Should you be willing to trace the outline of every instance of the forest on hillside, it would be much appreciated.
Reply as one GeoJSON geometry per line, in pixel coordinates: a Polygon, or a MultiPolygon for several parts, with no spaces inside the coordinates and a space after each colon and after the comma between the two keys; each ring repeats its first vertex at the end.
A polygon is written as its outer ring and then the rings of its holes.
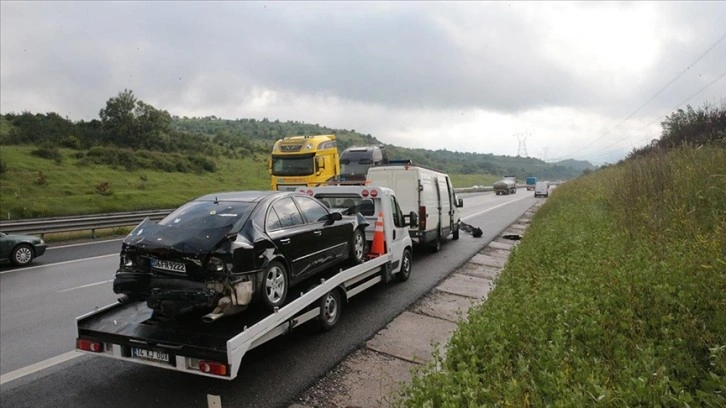
{"type": "Polygon", "coordinates": [[[551,164],[535,158],[449,151],[443,150],[411,149],[383,143],[375,137],[352,130],[330,128],[320,125],[294,121],[243,119],[224,119],[213,116],[194,118],[174,116],[136,98],[131,90],[125,90],[108,100],[99,112],[99,119],[74,121],[54,113],[6,113],[0,116],[0,145],[32,145],[37,147],[41,157],[50,158],[57,156],[53,150],[62,147],[78,150],[88,163],[130,163],[136,166],[150,165],[148,160],[137,160],[124,149],[180,153],[178,162],[164,165],[164,171],[215,171],[214,157],[221,156],[232,158],[252,157],[259,160],[266,160],[275,141],[284,137],[297,135],[336,134],[340,151],[354,145],[385,145],[389,158],[410,159],[414,162],[451,174],[490,174],[495,175],[514,174],[519,178],[533,175],[546,179],[571,179],[594,167],[588,162],[571,161],[551,164]]]}

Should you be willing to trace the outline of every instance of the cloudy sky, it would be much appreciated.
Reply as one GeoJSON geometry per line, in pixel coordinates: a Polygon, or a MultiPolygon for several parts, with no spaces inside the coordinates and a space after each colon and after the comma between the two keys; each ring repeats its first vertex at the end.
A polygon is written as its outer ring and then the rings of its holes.
{"type": "Polygon", "coordinates": [[[528,155],[548,160],[574,158],[598,163],[615,161],[660,135],[660,122],[678,106],[726,105],[726,2],[459,2],[108,2],[0,1],[0,112],[56,112],[73,120],[94,120],[108,99],[129,88],[140,100],[179,116],[295,120],[371,134],[382,142],[406,147],[514,155],[524,146],[528,155]]]}

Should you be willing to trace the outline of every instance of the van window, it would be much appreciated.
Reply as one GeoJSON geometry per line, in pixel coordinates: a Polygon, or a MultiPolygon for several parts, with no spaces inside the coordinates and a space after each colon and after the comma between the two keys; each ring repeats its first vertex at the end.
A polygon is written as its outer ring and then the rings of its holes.
{"type": "Polygon", "coordinates": [[[393,214],[394,225],[399,228],[406,227],[402,212],[398,203],[395,197],[391,195],[391,206],[393,214]]]}

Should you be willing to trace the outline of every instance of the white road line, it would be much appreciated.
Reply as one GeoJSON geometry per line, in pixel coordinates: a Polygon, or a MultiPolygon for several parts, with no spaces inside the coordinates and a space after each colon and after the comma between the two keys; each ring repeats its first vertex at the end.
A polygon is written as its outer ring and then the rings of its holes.
{"type": "Polygon", "coordinates": [[[462,217],[462,220],[467,220],[498,208],[512,203],[516,201],[517,201],[528,198],[528,196],[524,196],[511,201],[510,201],[503,203],[485,210],[469,215],[465,217],[462,217]]]}
{"type": "Polygon", "coordinates": [[[113,279],[109,280],[107,280],[99,282],[83,285],[76,287],[60,290],[59,289],[58,293],[62,293],[79,289],[95,286],[113,282],[113,279]]]}
{"type": "Polygon", "coordinates": [[[118,257],[118,254],[110,254],[106,255],[79,259],[61,262],[34,266],[19,268],[14,269],[0,272],[0,275],[15,272],[25,271],[30,270],[61,265],[79,262],[98,259],[110,257],[118,257]]]}
{"type": "Polygon", "coordinates": [[[83,353],[74,350],[62,354],[16,370],[10,372],[2,375],[0,375],[0,385],[51,367],[81,356],[83,353]]]}
{"type": "Polygon", "coordinates": [[[46,250],[51,250],[67,248],[80,246],[84,246],[105,243],[110,242],[121,241],[125,238],[119,238],[117,239],[112,239],[90,242],[80,243],[64,245],[56,246],[49,246],[46,250]]]}

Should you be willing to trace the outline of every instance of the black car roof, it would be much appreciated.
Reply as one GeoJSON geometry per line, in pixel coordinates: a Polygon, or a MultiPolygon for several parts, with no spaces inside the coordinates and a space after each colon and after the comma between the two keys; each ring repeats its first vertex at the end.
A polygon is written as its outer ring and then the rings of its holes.
{"type": "Polygon", "coordinates": [[[269,197],[278,196],[297,195],[298,193],[286,191],[271,191],[249,191],[227,192],[223,192],[204,195],[194,200],[195,201],[226,201],[249,202],[258,202],[265,198],[269,197]]]}

